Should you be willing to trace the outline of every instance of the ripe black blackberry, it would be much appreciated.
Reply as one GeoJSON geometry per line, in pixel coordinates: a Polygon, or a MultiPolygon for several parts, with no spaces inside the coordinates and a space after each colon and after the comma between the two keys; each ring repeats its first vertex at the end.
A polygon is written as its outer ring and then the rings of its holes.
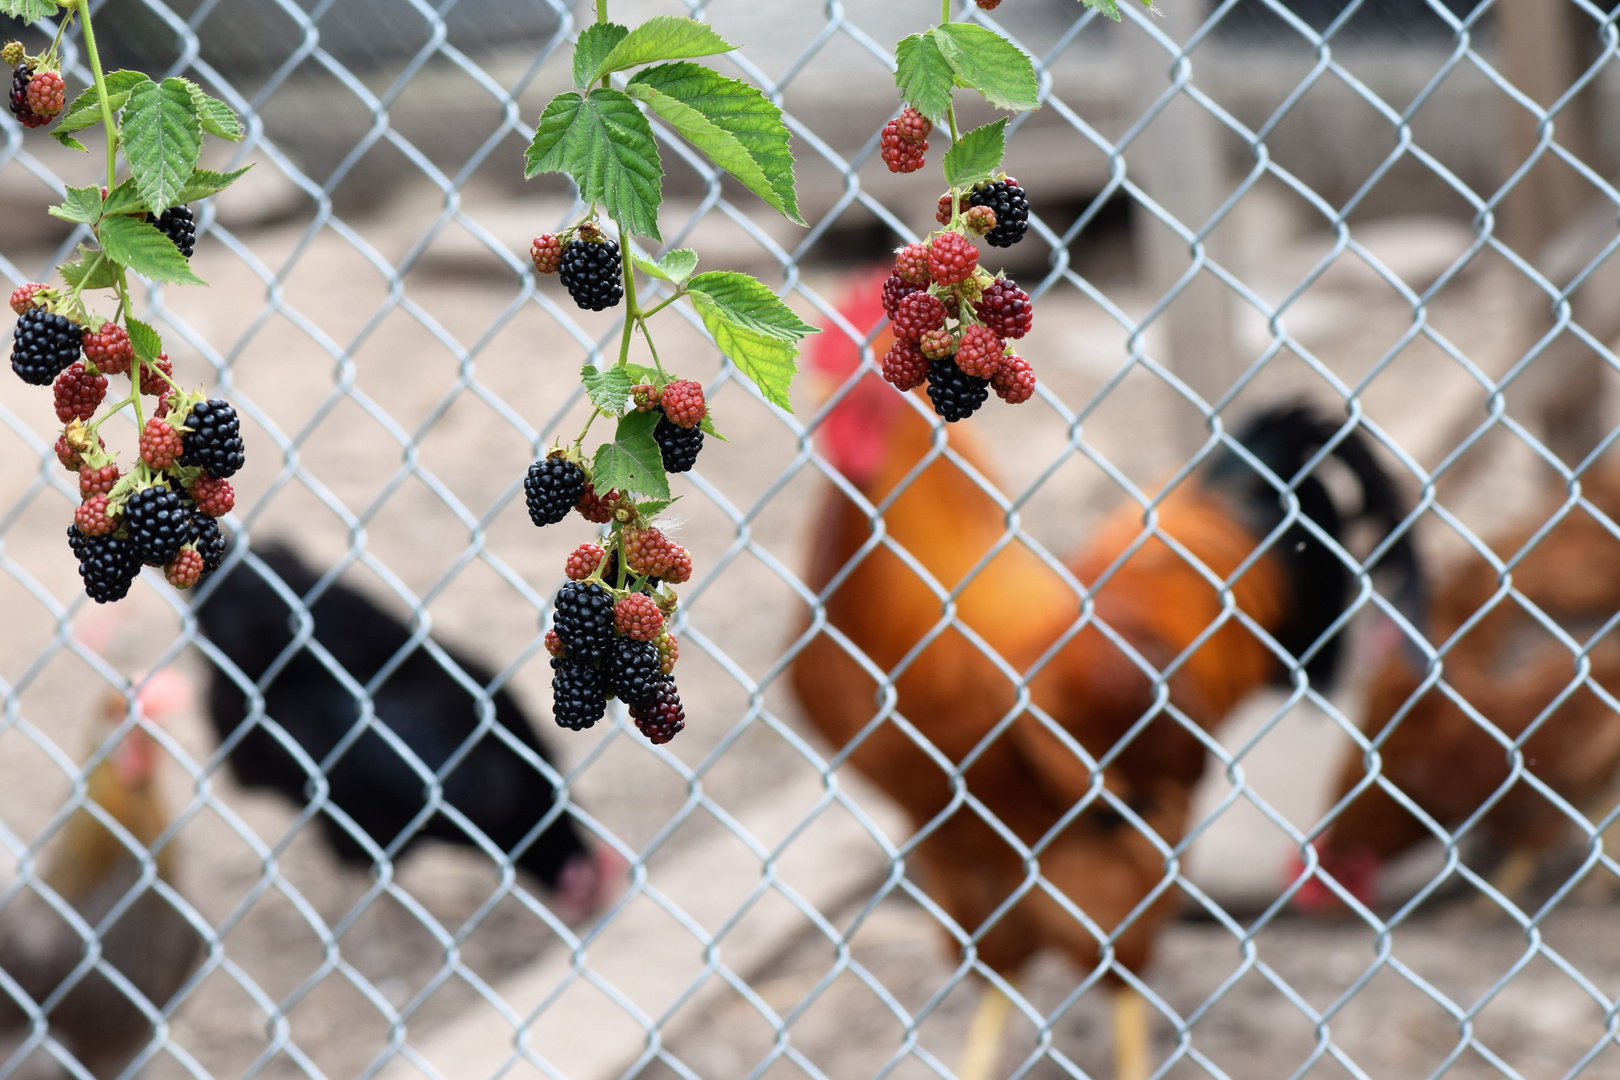
{"type": "Polygon", "coordinates": [[[970,375],[960,369],[952,357],[931,362],[927,377],[928,387],[927,392],[937,414],[949,422],[966,419],[988,400],[989,380],[970,375]]]}
{"type": "Polygon", "coordinates": [[[658,443],[664,468],[669,473],[686,473],[694,466],[704,441],[704,435],[701,427],[683,428],[671,422],[667,416],[661,415],[653,433],[654,439],[658,443]]]}
{"type": "Polygon", "coordinates": [[[10,109],[15,119],[26,128],[37,128],[48,122],[50,118],[37,115],[28,103],[28,88],[33,76],[33,69],[28,63],[22,63],[14,68],[13,83],[10,96],[10,109]]]}
{"type": "Polygon", "coordinates": [[[991,246],[1010,247],[1024,237],[1028,227],[1029,206],[1026,194],[1016,181],[1009,178],[981,185],[972,192],[968,200],[968,206],[988,206],[996,215],[996,226],[983,237],[991,246]]]}
{"type": "Polygon", "coordinates": [[[643,705],[630,707],[629,712],[639,731],[655,745],[667,743],[684,728],[685,715],[674,680],[665,675],[656,684],[652,697],[643,705]]]}
{"type": "Polygon", "coordinates": [[[215,478],[228,478],[243,466],[245,446],[240,435],[240,421],[233,407],[222,399],[209,399],[195,404],[183,423],[188,430],[182,437],[184,450],[179,459],[180,464],[199,467],[215,478]]]}
{"type": "Polygon", "coordinates": [[[173,559],[183,545],[193,540],[197,535],[195,522],[180,492],[171,489],[167,484],[160,483],[136,492],[125,505],[124,520],[130,540],[140,560],[150,565],[161,566],[173,559]]]}
{"type": "Polygon", "coordinates": [[[535,462],[529,467],[524,484],[529,515],[535,525],[541,527],[559,522],[572,511],[584,493],[586,482],[585,472],[578,464],[559,456],[544,458],[535,462]]]}
{"type": "Polygon", "coordinates": [[[590,727],[603,718],[606,710],[606,697],[600,673],[592,666],[566,657],[553,657],[550,662],[554,673],[552,682],[554,719],[559,726],[572,730],[582,730],[590,727]]]}
{"type": "Polygon", "coordinates": [[[621,256],[617,243],[611,240],[592,242],[575,238],[564,249],[560,266],[560,279],[579,308],[597,311],[616,306],[623,297],[621,256]]]}
{"type": "Polygon", "coordinates": [[[183,256],[188,259],[192,256],[194,249],[196,228],[194,215],[187,206],[182,205],[165,209],[155,223],[157,228],[173,242],[183,256]]]}
{"type": "Polygon", "coordinates": [[[609,592],[598,584],[586,582],[568,582],[558,592],[554,601],[553,627],[570,657],[581,662],[606,659],[613,637],[613,600],[609,592]]]}
{"type": "Polygon", "coordinates": [[[196,549],[203,558],[203,575],[200,581],[204,580],[222,564],[227,548],[225,537],[217,520],[198,514],[193,516],[196,527],[196,549]]]}
{"type": "Polygon", "coordinates": [[[619,636],[614,639],[605,668],[606,683],[609,691],[629,706],[644,704],[650,700],[661,678],[659,654],[655,645],[650,642],[619,636]]]}
{"type": "Polygon", "coordinates": [[[140,561],[130,540],[110,535],[95,537],[84,536],[75,524],[67,529],[70,546],[79,562],[79,570],[87,596],[98,603],[112,602],[125,598],[140,569],[140,561]]]}
{"type": "Polygon", "coordinates": [[[34,385],[48,385],[78,358],[82,342],[83,327],[62,315],[51,313],[37,307],[29,310],[19,319],[14,329],[14,345],[11,357],[12,369],[24,382],[34,385]]]}

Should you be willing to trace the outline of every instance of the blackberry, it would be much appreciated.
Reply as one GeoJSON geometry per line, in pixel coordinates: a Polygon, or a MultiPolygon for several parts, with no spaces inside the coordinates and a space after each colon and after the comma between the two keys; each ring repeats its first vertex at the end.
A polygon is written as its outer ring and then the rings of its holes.
{"type": "Polygon", "coordinates": [[[570,657],[583,662],[604,659],[612,642],[614,613],[612,595],[599,584],[570,581],[559,590],[554,601],[553,626],[570,657]]]}
{"type": "Polygon", "coordinates": [[[1037,380],[1029,363],[1016,353],[1005,357],[998,371],[992,378],[992,385],[998,397],[1008,404],[1019,404],[1032,398],[1037,380]]]}
{"type": "Polygon", "coordinates": [[[82,422],[89,422],[106,395],[107,379],[103,374],[88,372],[82,361],[74,361],[56,379],[53,387],[55,411],[59,421],[66,424],[76,419],[82,422]]]}
{"type": "Polygon", "coordinates": [[[996,215],[996,226],[984,236],[991,246],[1010,247],[1024,237],[1028,227],[1029,206],[1026,194],[1014,179],[1009,178],[978,186],[970,195],[967,205],[989,207],[996,215]]]}
{"type": "Polygon", "coordinates": [[[909,295],[926,290],[927,286],[911,282],[894,273],[884,281],[882,292],[882,302],[886,314],[892,321],[896,316],[900,302],[909,295]]]}
{"type": "Polygon", "coordinates": [[[687,428],[697,427],[708,413],[702,386],[695,381],[681,380],[667,384],[660,393],[659,404],[670,421],[680,427],[687,428]]]}
{"type": "Polygon", "coordinates": [[[537,528],[560,522],[574,508],[584,494],[586,483],[585,473],[579,465],[560,456],[544,458],[533,463],[528,470],[524,483],[529,516],[537,528]]]}
{"type": "Polygon", "coordinates": [[[26,101],[29,109],[34,115],[46,120],[54,117],[62,111],[65,103],[65,83],[60,73],[55,71],[45,71],[37,74],[31,79],[26,92],[26,101]]]}
{"type": "Polygon", "coordinates": [[[929,360],[922,355],[918,344],[897,340],[884,357],[882,364],[882,377],[900,391],[910,391],[926,382],[929,360]]]}
{"type": "Polygon", "coordinates": [[[188,207],[183,205],[168,208],[163,211],[155,223],[157,228],[173,242],[183,256],[189,259],[194,251],[196,228],[194,216],[188,207]]]}
{"type": "Polygon", "coordinates": [[[937,414],[950,423],[969,417],[988,399],[990,380],[969,375],[961,370],[952,358],[931,362],[927,375],[928,395],[937,414]]]}
{"type": "Polygon", "coordinates": [[[126,503],[123,516],[130,540],[140,560],[150,565],[161,566],[170,562],[184,545],[196,538],[196,524],[180,493],[160,483],[136,492],[126,503]]]}
{"type": "Polygon", "coordinates": [[[694,466],[704,441],[704,434],[701,427],[683,428],[671,422],[668,416],[663,415],[654,429],[653,436],[659,447],[663,464],[667,473],[682,473],[690,471],[694,466]]]}
{"type": "Polygon", "coordinates": [[[928,265],[929,273],[934,282],[943,285],[954,285],[965,281],[972,277],[978,262],[978,252],[972,241],[956,232],[943,232],[934,238],[929,244],[928,265]]]}
{"type": "Polygon", "coordinates": [[[551,664],[554,673],[552,678],[554,719],[559,726],[571,730],[582,730],[590,727],[603,718],[606,711],[606,697],[600,673],[591,665],[563,657],[552,657],[551,664]]]}
{"type": "Polygon", "coordinates": [[[14,68],[13,84],[10,96],[10,109],[15,119],[26,128],[37,128],[47,123],[50,118],[37,115],[30,106],[28,100],[28,88],[34,74],[30,65],[23,63],[14,68]]]}
{"type": "Polygon", "coordinates": [[[218,522],[212,517],[198,516],[194,518],[197,529],[196,548],[203,558],[203,569],[202,580],[220,567],[226,554],[226,540],[218,522]]]}
{"type": "Polygon", "coordinates": [[[944,326],[947,316],[946,306],[940,299],[925,291],[911,294],[901,299],[897,305],[896,312],[891,321],[895,337],[902,341],[917,343],[925,333],[944,326]]]}
{"type": "Polygon", "coordinates": [[[653,695],[661,676],[659,669],[660,659],[656,646],[649,642],[620,636],[614,639],[605,668],[606,683],[609,691],[627,704],[633,706],[646,704],[653,695]]]}
{"type": "Polygon", "coordinates": [[[69,543],[79,563],[79,569],[86,593],[96,603],[106,603],[124,599],[140,570],[140,561],[131,542],[111,535],[87,537],[74,525],[67,529],[69,543]]]}
{"type": "Polygon", "coordinates": [[[199,467],[215,478],[227,478],[239,470],[244,462],[244,444],[240,434],[240,421],[233,407],[221,399],[211,399],[196,403],[187,416],[183,426],[189,429],[182,437],[184,451],[179,459],[180,464],[199,467]]]}
{"type": "Polygon", "coordinates": [[[34,385],[48,385],[65,369],[77,360],[82,341],[82,327],[62,315],[48,312],[41,308],[32,308],[19,318],[14,330],[14,345],[11,358],[13,370],[24,382],[34,385]]]}
{"type": "Polygon", "coordinates": [[[674,681],[665,675],[655,686],[653,695],[647,703],[641,706],[632,706],[629,711],[639,731],[655,745],[667,743],[685,727],[685,716],[674,681]]]}
{"type": "Polygon", "coordinates": [[[612,520],[619,500],[619,493],[615,490],[610,490],[604,495],[599,495],[591,482],[587,480],[584,491],[576,507],[581,516],[594,523],[605,524],[612,520]]]}
{"type": "Polygon", "coordinates": [[[574,238],[564,249],[560,265],[560,279],[579,308],[598,311],[616,306],[623,296],[621,259],[618,244],[610,239],[595,243],[574,238]]]}
{"type": "Polygon", "coordinates": [[[1032,326],[1033,312],[1029,296],[1010,279],[1000,276],[983,288],[979,299],[972,304],[974,312],[980,321],[1002,338],[1019,339],[1025,336],[1032,326]]]}
{"type": "Polygon", "coordinates": [[[579,546],[566,560],[565,573],[570,580],[581,581],[593,574],[602,563],[605,553],[601,546],[593,543],[586,543],[579,546]]]}
{"type": "Polygon", "coordinates": [[[618,600],[615,606],[615,627],[625,637],[645,642],[655,641],[662,630],[665,619],[652,597],[639,593],[635,593],[618,600]]]}
{"type": "Polygon", "coordinates": [[[911,173],[923,168],[926,163],[925,155],[928,148],[927,141],[914,142],[906,136],[916,130],[909,128],[903,133],[900,119],[896,118],[888,122],[883,129],[880,138],[880,156],[891,173],[911,173]]]}

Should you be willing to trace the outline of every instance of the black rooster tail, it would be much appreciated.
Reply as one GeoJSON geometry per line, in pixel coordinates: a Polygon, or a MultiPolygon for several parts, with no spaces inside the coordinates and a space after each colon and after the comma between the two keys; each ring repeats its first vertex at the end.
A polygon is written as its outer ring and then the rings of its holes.
{"type": "MultiPolygon", "coordinates": [[[[1393,603],[1409,621],[1421,628],[1426,612],[1426,586],[1409,532],[1388,539],[1407,517],[1407,506],[1390,474],[1378,463],[1361,431],[1353,429],[1340,437],[1344,424],[1298,403],[1274,407],[1248,420],[1234,435],[1239,443],[1297,495],[1300,513],[1343,547],[1349,527],[1364,522],[1376,528],[1378,556],[1370,568],[1393,576],[1393,603]],[[1329,459],[1341,463],[1359,488],[1360,504],[1342,513],[1315,472],[1299,475],[1327,445],[1332,447],[1329,459]]],[[[1344,635],[1327,633],[1341,617],[1355,589],[1356,572],[1309,527],[1298,521],[1276,540],[1271,549],[1286,565],[1293,596],[1286,621],[1276,632],[1277,639],[1293,656],[1306,658],[1305,672],[1321,685],[1332,681],[1344,635]]],[[[1257,537],[1271,535],[1287,514],[1286,495],[1239,453],[1228,450],[1212,461],[1205,482],[1228,493],[1257,537]]]]}

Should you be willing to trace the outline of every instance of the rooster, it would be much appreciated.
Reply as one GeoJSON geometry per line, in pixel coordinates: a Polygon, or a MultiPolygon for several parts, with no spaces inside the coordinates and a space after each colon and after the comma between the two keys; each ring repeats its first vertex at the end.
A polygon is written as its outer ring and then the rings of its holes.
{"type": "MultiPolygon", "coordinates": [[[[1570,834],[1570,818],[1527,777],[1549,788],[1579,811],[1590,810],[1620,773],[1620,720],[1608,696],[1620,695],[1620,641],[1612,631],[1591,641],[1592,633],[1620,613],[1620,540],[1603,521],[1578,504],[1541,535],[1565,499],[1550,500],[1535,522],[1496,538],[1490,545],[1504,561],[1524,552],[1504,580],[1484,558],[1471,557],[1449,575],[1436,595],[1431,618],[1443,686],[1431,683],[1427,657],[1393,653],[1383,662],[1369,692],[1363,728],[1375,745],[1378,775],[1413,803],[1429,821],[1412,813],[1379,783],[1369,783],[1362,749],[1347,753],[1339,774],[1334,803],[1343,805],[1316,846],[1321,868],[1334,883],[1313,875],[1304,881],[1295,899],[1307,911],[1322,912],[1340,908],[1341,891],[1370,907],[1378,897],[1380,870],[1390,860],[1441,829],[1457,828],[1500,794],[1478,825],[1507,856],[1492,877],[1495,890],[1508,898],[1529,878],[1538,854],[1570,834]],[[1585,679],[1577,655],[1544,625],[1543,618],[1556,623],[1587,650],[1585,679]],[[1515,774],[1510,740],[1522,749],[1523,774],[1515,774]],[[1503,590],[1508,583],[1533,609],[1503,590]]],[[[1595,467],[1581,479],[1582,496],[1611,523],[1620,520],[1620,466],[1595,467]]]]}
{"type": "MultiPolygon", "coordinates": [[[[1287,671],[1272,645],[1304,659],[1315,686],[1331,675],[1354,575],[1330,544],[1349,526],[1316,478],[1295,476],[1328,448],[1359,481],[1363,502],[1349,517],[1370,520],[1387,533],[1405,518],[1392,484],[1359,439],[1299,408],[1278,408],[1251,421],[1237,441],[1156,502],[1148,532],[1134,504],[1111,516],[1067,563],[1114,638],[1087,617],[1070,579],[1010,532],[1008,512],[982,486],[994,483],[987,451],[968,424],[940,431],[919,405],[867,373],[829,408],[817,431],[821,452],[845,483],[829,488],[815,523],[807,583],[826,602],[825,621],[806,630],[792,668],[792,683],[811,723],[905,809],[921,832],[914,862],[927,892],[969,937],[976,961],[1008,981],[1041,949],[1057,948],[1087,970],[1104,964],[1116,981],[1147,964],[1154,929],[1175,909],[1166,853],[1186,832],[1191,791],[1205,765],[1204,744],[1170,713],[1208,732],[1241,698],[1287,671]],[[1159,703],[1148,666],[1167,671],[1168,700],[1159,703]],[[1298,514],[1285,515],[1278,479],[1298,498],[1298,514]],[[1022,847],[1037,857],[1041,880],[1032,883],[1022,847]],[[1104,932],[1102,942],[1073,914],[1071,904],[1104,932]],[[883,674],[893,679],[893,698],[878,694],[883,674]],[[966,792],[957,792],[953,769],[962,767],[966,792]],[[1011,844],[979,807],[1018,839],[1011,844]]],[[[1128,991],[1116,997],[1116,1062],[1121,1076],[1145,1075],[1147,1053],[1144,1003],[1128,991]]],[[[987,1075],[1007,999],[991,993],[974,1024],[958,1075],[987,1075]]],[[[833,332],[818,337],[812,365],[835,386],[854,376],[861,355],[848,336],[833,332]]],[[[881,321],[881,301],[867,285],[840,312],[857,328],[881,321]]],[[[1410,547],[1401,538],[1386,551],[1412,594],[1419,589],[1410,547]]]]}
{"type": "MultiPolygon", "coordinates": [[[[114,971],[144,999],[143,1005],[161,1014],[186,982],[202,957],[203,941],[194,926],[158,887],[175,887],[178,847],[170,840],[151,854],[157,881],[148,878],[140,849],[151,849],[171,824],[158,790],[159,749],[150,734],[136,726],[89,775],[85,795],[128,834],[121,837],[84,808],[69,817],[48,850],[40,878],[45,888],[20,890],[0,912],[0,966],[28,998],[27,1006],[0,991],[0,1031],[19,1039],[31,1033],[30,1011],[44,1007],[50,1034],[92,1075],[105,1080],[118,1074],[145,1049],[155,1033],[147,1013],[108,974],[114,971]],[[101,950],[95,966],[80,971],[94,944],[101,950]],[[72,921],[61,912],[59,903],[77,914],[72,921]],[[87,941],[79,926],[96,935],[87,941]]],[[[166,670],[147,679],[137,695],[136,707],[150,724],[181,705],[187,693],[179,676],[166,670]]],[[[110,694],[105,711],[109,726],[117,726],[129,713],[123,694],[110,694]]]]}

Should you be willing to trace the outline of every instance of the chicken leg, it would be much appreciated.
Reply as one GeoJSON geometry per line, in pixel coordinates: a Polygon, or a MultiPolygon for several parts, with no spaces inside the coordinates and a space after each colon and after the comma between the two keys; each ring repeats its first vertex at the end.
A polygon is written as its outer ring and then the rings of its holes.
{"type": "Polygon", "coordinates": [[[1151,1073],[1151,1042],[1147,1002],[1132,986],[1124,985],[1116,991],[1113,1003],[1113,1013],[1115,1080],[1147,1080],[1151,1073]]]}
{"type": "Polygon", "coordinates": [[[993,984],[988,984],[970,1024],[955,1070],[958,1080],[992,1080],[999,1056],[1007,1019],[1011,1008],[1011,1000],[993,984]]]}
{"type": "MultiPolygon", "coordinates": [[[[1510,901],[1514,900],[1516,894],[1533,879],[1538,868],[1537,853],[1532,849],[1520,846],[1512,848],[1486,880],[1503,897],[1510,901]]],[[[1495,898],[1482,892],[1474,901],[1478,912],[1485,917],[1501,914],[1502,910],[1495,898]]]]}

